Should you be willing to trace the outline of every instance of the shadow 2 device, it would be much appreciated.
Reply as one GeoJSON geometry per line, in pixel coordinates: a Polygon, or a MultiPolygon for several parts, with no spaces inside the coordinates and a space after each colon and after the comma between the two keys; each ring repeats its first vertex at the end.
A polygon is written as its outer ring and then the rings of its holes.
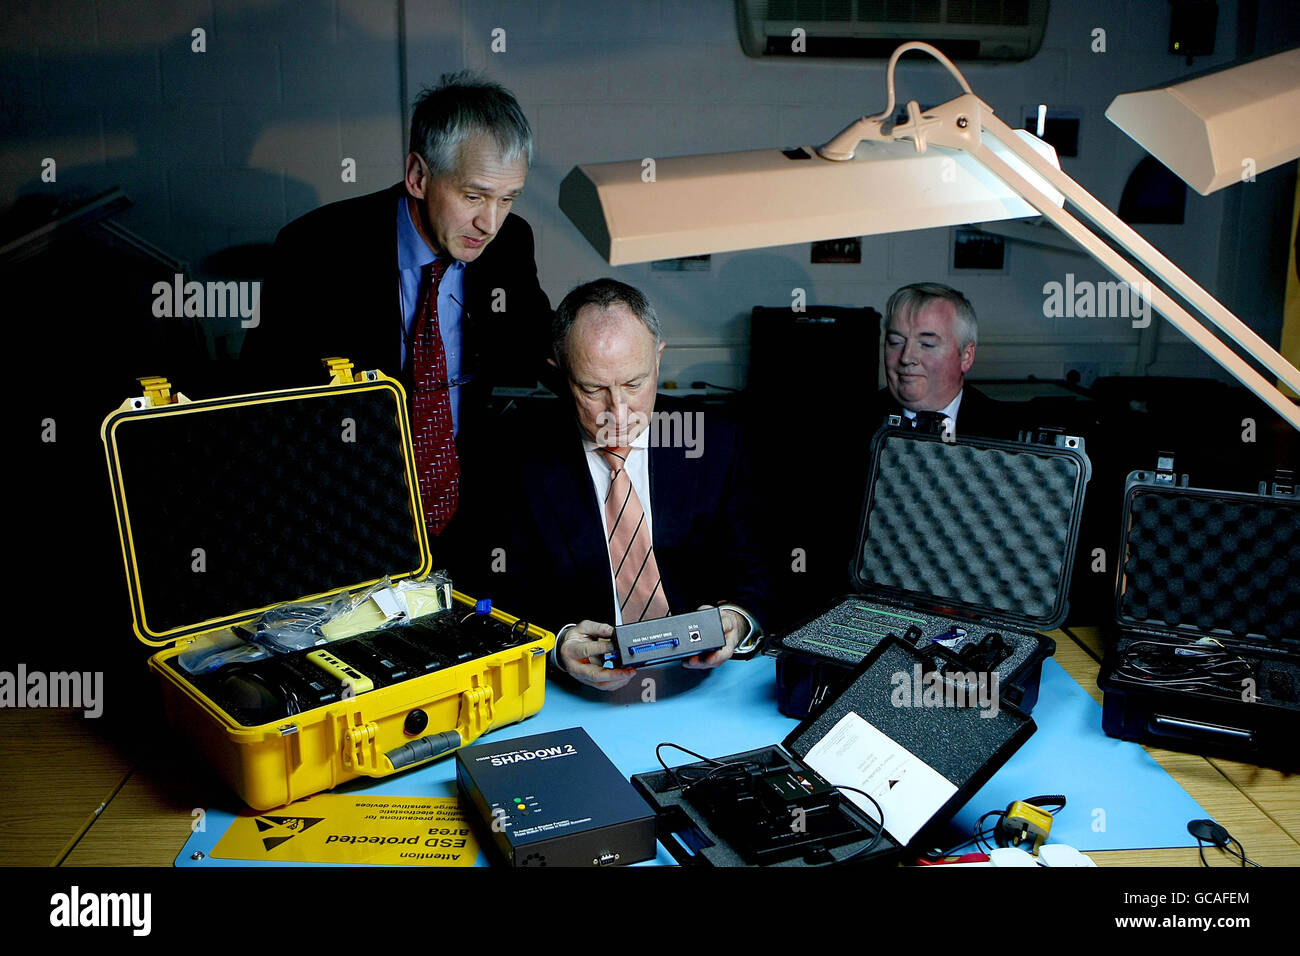
{"type": "Polygon", "coordinates": [[[612,660],[616,667],[638,667],[684,659],[703,654],[708,654],[723,648],[726,644],[720,608],[709,609],[617,626],[614,630],[612,660]]]}
{"type": "Polygon", "coordinates": [[[652,859],[656,856],[655,813],[582,728],[571,728],[462,748],[456,755],[457,788],[468,815],[478,826],[485,846],[492,845],[511,866],[591,866],[624,865],[652,859]]]}

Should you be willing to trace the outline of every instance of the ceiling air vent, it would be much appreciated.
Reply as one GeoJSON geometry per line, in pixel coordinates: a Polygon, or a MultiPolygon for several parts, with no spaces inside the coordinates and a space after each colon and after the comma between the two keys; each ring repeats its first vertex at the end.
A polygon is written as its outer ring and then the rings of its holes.
{"type": "Polygon", "coordinates": [[[916,40],[931,43],[954,60],[1025,60],[1035,55],[1041,46],[1047,19],[1049,0],[737,0],[738,25],[743,52],[752,57],[785,56],[885,59],[903,42],[916,40]]]}

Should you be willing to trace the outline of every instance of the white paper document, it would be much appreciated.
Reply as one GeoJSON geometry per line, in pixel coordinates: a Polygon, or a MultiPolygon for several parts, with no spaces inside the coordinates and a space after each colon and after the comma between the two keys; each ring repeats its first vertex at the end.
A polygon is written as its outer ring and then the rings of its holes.
{"type": "MultiPolygon", "coordinates": [[[[957,791],[957,787],[921,759],[854,712],[849,712],[804,756],[804,762],[831,784],[855,787],[873,796],[883,809],[885,831],[901,844],[906,844],[957,791]]],[[[840,791],[874,821],[878,813],[866,798],[851,791],[840,791]]]]}

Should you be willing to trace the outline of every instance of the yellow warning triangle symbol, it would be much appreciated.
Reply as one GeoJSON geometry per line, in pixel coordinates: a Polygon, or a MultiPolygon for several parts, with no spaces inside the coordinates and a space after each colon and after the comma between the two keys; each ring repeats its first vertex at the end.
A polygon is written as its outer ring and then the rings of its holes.
{"type": "Polygon", "coordinates": [[[294,817],[285,816],[266,816],[254,818],[255,823],[259,831],[264,833],[269,830],[277,830],[282,831],[277,835],[264,837],[262,842],[266,851],[270,850],[323,821],[325,818],[294,817]],[[286,835],[285,830],[290,831],[286,835]]]}

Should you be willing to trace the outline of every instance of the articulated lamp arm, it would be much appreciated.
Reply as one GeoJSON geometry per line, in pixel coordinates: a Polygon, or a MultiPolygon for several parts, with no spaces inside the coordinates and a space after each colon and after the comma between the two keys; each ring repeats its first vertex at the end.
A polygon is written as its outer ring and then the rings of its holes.
{"type": "Polygon", "coordinates": [[[1209,293],[1065,173],[1045,162],[975,95],[951,61],[926,43],[910,43],[900,46],[890,59],[888,73],[889,106],[883,113],[856,121],[818,151],[825,159],[851,159],[859,141],[911,140],[920,153],[932,145],[967,152],[1053,223],[1082,248],[1150,304],[1227,371],[1300,431],[1300,408],[1172,298],[1148,280],[1151,275],[1160,279],[1290,388],[1300,393],[1300,372],[1209,293]],[[915,101],[908,102],[908,120],[884,132],[884,124],[894,112],[894,69],[899,57],[910,50],[922,50],[938,57],[961,84],[963,95],[923,113],[915,101]],[[1145,274],[1114,250],[1070,212],[1057,206],[1046,194],[1001,159],[982,140],[984,132],[991,135],[1064,196],[1104,233],[1116,241],[1149,271],[1145,274]]]}

